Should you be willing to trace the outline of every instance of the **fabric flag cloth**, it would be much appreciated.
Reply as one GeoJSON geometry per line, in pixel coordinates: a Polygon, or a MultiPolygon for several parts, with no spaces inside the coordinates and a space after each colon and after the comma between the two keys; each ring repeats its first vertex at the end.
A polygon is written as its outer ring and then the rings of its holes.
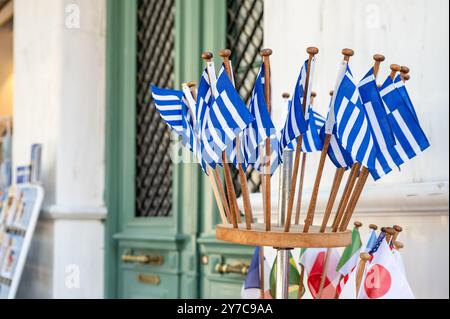
{"type": "Polygon", "coordinates": [[[409,285],[404,272],[400,268],[395,259],[388,245],[384,239],[380,245],[378,251],[373,255],[373,259],[367,268],[366,274],[361,283],[360,299],[414,299],[414,295],[409,285]]]}
{"type": "MultiPolygon", "coordinates": [[[[258,154],[260,146],[264,144],[267,139],[275,136],[277,132],[269,114],[265,97],[265,67],[264,63],[261,67],[256,80],[250,103],[249,110],[254,119],[243,131],[240,135],[240,139],[241,143],[240,147],[241,161],[244,167],[255,163],[259,157],[258,154]]],[[[230,159],[232,162],[237,164],[236,150],[233,150],[230,155],[230,159]]],[[[275,158],[273,162],[277,162],[275,158]]]]}
{"type": "Polygon", "coordinates": [[[249,124],[255,120],[240,97],[229,77],[226,72],[224,66],[222,66],[216,84],[212,84],[213,88],[214,98],[212,105],[209,112],[208,125],[209,133],[214,141],[220,148],[216,153],[218,157],[222,152],[228,148],[233,149],[233,143],[237,135],[245,129],[249,124]]]}
{"type": "MultiPolygon", "coordinates": [[[[311,104],[306,115],[306,119],[307,131],[303,134],[302,151],[304,153],[320,152],[323,147],[323,140],[320,134],[320,130],[324,125],[326,120],[322,115],[313,110],[313,106],[311,104]]],[[[288,145],[288,149],[295,150],[297,146],[297,140],[294,140],[288,145]]]]}
{"type": "Polygon", "coordinates": [[[367,242],[365,246],[365,252],[369,253],[374,247],[376,242],[377,242],[377,238],[376,231],[373,229],[371,229],[367,242]]]}
{"type": "Polygon", "coordinates": [[[399,75],[395,78],[394,83],[395,87],[399,90],[399,92],[414,118],[419,125],[419,120],[417,115],[413,104],[405,85],[402,80],[401,76],[399,75]]]}
{"type": "MultiPolygon", "coordinates": [[[[241,291],[241,299],[261,299],[261,283],[260,260],[260,247],[256,247],[252,260],[241,291]]],[[[264,257],[264,276],[265,274],[264,283],[264,287],[268,287],[269,281],[269,265],[264,257]]]]}
{"type": "MultiPolygon", "coordinates": [[[[299,263],[305,267],[305,271],[308,277],[307,284],[309,290],[313,298],[317,298],[319,291],[321,281],[327,252],[327,249],[323,248],[309,248],[307,249],[302,249],[299,263]]],[[[321,299],[334,299],[336,294],[336,289],[340,278],[340,274],[336,270],[340,257],[336,249],[332,249],[331,254],[329,258],[324,288],[323,289],[321,299]]]]}
{"type": "MultiPolygon", "coordinates": [[[[282,132],[282,136],[280,146],[280,157],[287,146],[301,135],[307,131],[307,126],[303,109],[303,101],[306,83],[308,64],[308,59],[302,67],[292,97],[292,103],[290,103],[288,110],[287,118],[282,132]]],[[[310,79],[309,84],[310,88],[307,92],[311,92],[312,84],[312,79],[314,71],[315,58],[313,58],[311,65],[310,79]]],[[[310,96],[307,96],[307,105],[310,105],[310,96]]]]}
{"type": "Polygon", "coordinates": [[[393,159],[386,150],[393,148],[396,143],[394,135],[389,122],[387,112],[377,86],[373,67],[369,71],[359,83],[359,91],[369,123],[371,128],[375,146],[377,150],[375,165],[375,169],[371,169],[372,177],[376,180],[389,173],[396,167],[396,165],[393,159]]]}
{"type": "Polygon", "coordinates": [[[398,249],[393,249],[393,253],[394,259],[397,264],[399,268],[405,275],[406,278],[406,272],[402,256],[401,255],[400,251],[396,250],[398,249]]]}
{"type": "Polygon", "coordinates": [[[370,125],[367,118],[359,93],[358,86],[355,82],[347,62],[343,61],[339,74],[337,88],[333,97],[329,118],[326,125],[326,133],[331,134],[336,126],[336,136],[340,144],[345,150],[351,154],[352,158],[370,170],[375,168],[376,150],[370,125]]]}
{"type": "Polygon", "coordinates": [[[347,246],[344,251],[335,270],[344,276],[350,273],[357,264],[360,258],[360,254],[362,246],[362,243],[359,231],[357,227],[354,227],[352,234],[352,241],[351,245],[347,246]]]}
{"type": "Polygon", "coordinates": [[[428,148],[430,144],[425,134],[418,121],[412,104],[408,96],[406,101],[401,92],[403,91],[403,95],[407,93],[405,88],[400,83],[402,78],[398,77],[394,81],[389,76],[380,88],[380,94],[387,108],[388,118],[391,127],[393,131],[396,142],[395,146],[383,152],[384,156],[392,158],[397,167],[399,167],[428,148]],[[399,85],[401,89],[397,88],[399,85]]]}
{"type": "MultiPolygon", "coordinates": [[[[288,299],[298,299],[299,286],[300,280],[300,275],[296,263],[290,251],[289,254],[289,295],[288,299]]],[[[272,298],[276,298],[276,282],[277,262],[277,258],[275,258],[270,275],[270,294],[272,298]]]]}
{"type": "MultiPolygon", "coordinates": [[[[270,168],[270,174],[273,175],[278,167],[282,162],[282,158],[279,153],[281,133],[277,131],[276,135],[272,135],[270,138],[271,149],[270,168]]],[[[259,172],[265,174],[265,167],[264,162],[265,154],[265,148],[260,146],[257,149],[247,153],[248,158],[251,165],[259,172]]]]}
{"type": "MultiPolygon", "coordinates": [[[[347,279],[344,286],[339,294],[339,299],[358,299],[359,293],[360,292],[357,293],[356,289],[357,287],[356,282],[357,270],[357,266],[348,276],[347,274],[347,279]]],[[[364,270],[363,279],[365,276],[366,271],[367,267],[367,264],[364,270]]]]}
{"type": "Polygon", "coordinates": [[[178,90],[165,89],[161,89],[153,85],[151,88],[153,98],[157,109],[160,115],[166,124],[179,135],[182,136],[183,134],[182,109],[183,107],[183,92],[178,90]]]}

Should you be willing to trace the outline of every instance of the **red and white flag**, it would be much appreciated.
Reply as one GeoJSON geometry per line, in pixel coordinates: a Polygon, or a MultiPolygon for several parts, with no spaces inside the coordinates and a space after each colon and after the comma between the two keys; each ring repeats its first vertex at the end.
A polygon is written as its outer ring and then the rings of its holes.
{"type": "Polygon", "coordinates": [[[373,258],[370,264],[368,265],[366,273],[362,280],[359,298],[362,299],[415,299],[414,295],[409,285],[404,272],[396,259],[387,243],[383,239],[383,241],[378,249],[374,254],[373,258]]]}
{"type": "MultiPolygon", "coordinates": [[[[307,280],[307,286],[313,298],[317,298],[319,291],[321,281],[326,257],[327,249],[321,248],[309,248],[301,251],[300,262],[305,268],[306,273],[308,277],[307,280]]],[[[336,288],[339,282],[340,275],[336,270],[340,257],[336,249],[332,249],[327,268],[327,273],[321,299],[334,299],[336,294],[336,288]]]]}

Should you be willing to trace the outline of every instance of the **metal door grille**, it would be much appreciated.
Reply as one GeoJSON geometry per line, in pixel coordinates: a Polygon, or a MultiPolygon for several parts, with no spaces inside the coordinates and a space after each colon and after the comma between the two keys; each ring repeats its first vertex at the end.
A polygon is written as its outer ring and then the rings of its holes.
{"type": "MultiPolygon", "coordinates": [[[[259,53],[263,46],[264,34],[263,32],[264,0],[227,0],[227,46],[233,53],[232,58],[233,66],[236,72],[235,76],[236,86],[241,96],[247,104],[250,101],[252,92],[262,60],[259,53]]],[[[258,192],[261,184],[259,173],[253,169],[249,169],[247,173],[249,187],[251,192],[258,192]]],[[[238,173],[235,170],[234,175],[235,187],[239,197],[240,191],[240,186],[238,173]]]]}
{"type": "Polygon", "coordinates": [[[137,85],[136,118],[136,217],[159,216],[170,216],[172,206],[172,162],[170,156],[171,132],[163,122],[157,112],[151,97],[150,85],[154,84],[159,87],[174,88],[174,30],[175,8],[174,0],[137,0],[137,55],[136,59],[137,67],[136,81],[137,85]]]}

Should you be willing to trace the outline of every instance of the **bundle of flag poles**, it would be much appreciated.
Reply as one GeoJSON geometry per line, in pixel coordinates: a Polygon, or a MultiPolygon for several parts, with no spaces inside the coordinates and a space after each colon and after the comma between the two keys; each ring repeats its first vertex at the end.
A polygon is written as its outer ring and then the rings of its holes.
{"type": "MultiPolygon", "coordinates": [[[[309,298],[320,299],[413,299],[414,295],[409,285],[400,251],[405,246],[399,240],[399,235],[403,230],[401,226],[383,227],[377,234],[378,226],[371,224],[368,238],[363,242],[359,231],[363,224],[355,221],[352,233],[352,243],[341,252],[337,249],[333,249],[328,264],[328,268],[324,273],[327,248],[313,248],[294,250],[290,253],[289,276],[289,299],[304,298],[308,291],[309,298]],[[306,275],[302,277],[300,269],[305,269],[306,275]],[[298,258],[296,263],[294,255],[298,258]]],[[[257,247],[241,290],[241,299],[254,299],[261,298],[268,299],[275,298],[276,282],[275,278],[276,266],[276,260],[269,267],[269,261],[272,255],[265,247],[264,262],[260,262],[262,248],[257,247]],[[260,273],[261,266],[265,268],[264,272],[268,275],[262,277],[260,273]],[[261,287],[267,287],[261,291],[261,287]]]]}
{"type": "MultiPolygon", "coordinates": [[[[350,60],[354,53],[351,49],[342,49],[343,59],[339,64],[336,83],[331,95],[328,113],[326,117],[315,111],[314,72],[318,48],[311,47],[306,50],[307,57],[300,70],[292,94],[282,94],[288,111],[283,128],[276,128],[272,120],[270,49],[261,50],[262,62],[249,104],[245,104],[235,87],[230,50],[222,50],[219,54],[223,61],[221,68],[217,74],[212,53],[206,52],[202,55],[205,67],[198,86],[193,82],[182,84],[181,90],[171,90],[151,86],[152,94],[156,107],[165,123],[178,135],[183,146],[191,151],[210,181],[222,223],[238,230],[253,231],[255,227],[246,173],[251,166],[260,173],[265,233],[272,231],[271,210],[271,178],[283,161],[283,153],[287,150],[295,151],[291,183],[288,190],[286,215],[282,228],[285,233],[292,232],[292,224],[299,225],[307,154],[320,151],[320,158],[303,225],[294,227],[306,235],[312,230],[323,172],[327,160],[334,164],[336,171],[323,218],[319,225],[318,232],[343,232],[347,230],[365,185],[370,175],[376,181],[405,164],[430,146],[405,85],[410,78],[408,68],[394,64],[390,66],[390,74],[381,85],[376,84],[378,72],[385,57],[379,54],[373,55],[374,63],[360,82],[356,81],[350,66],[350,60]],[[231,173],[230,164],[239,172],[239,180],[242,191],[243,213],[239,208],[231,173]],[[347,170],[347,176],[344,189],[340,191],[347,170]]],[[[336,289],[327,288],[333,280],[329,280],[325,275],[337,258],[334,249],[325,247],[323,254],[323,271],[316,295],[320,297],[336,294],[336,289]]],[[[306,272],[311,276],[306,260],[300,267],[299,278],[304,278],[306,272]]],[[[372,274],[368,268],[361,277],[372,274]]],[[[302,289],[297,289],[297,294],[301,296],[302,289]]],[[[260,257],[260,267],[264,263],[260,257]]]]}

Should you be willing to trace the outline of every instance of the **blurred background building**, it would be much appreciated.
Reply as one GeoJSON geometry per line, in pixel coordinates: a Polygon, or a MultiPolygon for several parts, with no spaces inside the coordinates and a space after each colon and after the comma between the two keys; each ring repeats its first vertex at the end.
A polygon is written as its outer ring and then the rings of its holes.
{"type": "MultiPolygon", "coordinates": [[[[215,241],[214,230],[218,215],[208,183],[195,164],[172,162],[170,133],[152,107],[149,91],[150,82],[165,87],[179,87],[182,82],[199,79],[203,66],[200,54],[207,49],[214,52],[227,47],[232,50],[238,90],[247,102],[261,61],[258,52],[263,47],[272,47],[273,95],[274,119],[281,125],[283,109],[281,92],[291,91],[309,45],[320,47],[315,78],[318,110],[324,115],[328,106],[328,91],[333,88],[341,49],[350,46],[356,53],[351,62],[356,78],[362,77],[372,63],[373,53],[383,53],[387,59],[382,65],[380,80],[387,76],[391,62],[411,67],[411,78],[408,85],[420,119],[432,145],[425,153],[406,165],[402,172],[394,173],[366,188],[355,218],[364,223],[364,236],[371,222],[380,226],[400,224],[405,230],[401,240],[405,245],[403,255],[410,283],[417,298],[449,298],[448,165],[449,161],[448,2],[444,0],[358,0],[166,0],[0,0],[0,121],[13,121],[13,167],[28,163],[31,143],[43,143],[43,181],[46,192],[45,201],[19,290],[19,298],[238,298],[244,277],[239,274],[218,274],[216,264],[249,263],[253,248],[233,246],[215,241]]],[[[318,210],[322,213],[334,174],[330,164],[326,169],[318,210]]],[[[250,172],[254,207],[261,214],[259,179],[250,172]]],[[[308,159],[305,191],[311,191],[317,156],[308,159]]],[[[275,176],[272,208],[276,206],[277,179],[275,176]]]]}

